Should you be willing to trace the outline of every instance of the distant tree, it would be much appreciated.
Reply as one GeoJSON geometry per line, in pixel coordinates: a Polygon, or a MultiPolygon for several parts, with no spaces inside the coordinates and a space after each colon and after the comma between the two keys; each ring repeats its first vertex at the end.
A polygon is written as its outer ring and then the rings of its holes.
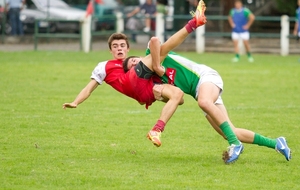
{"type": "Polygon", "coordinates": [[[290,1],[284,0],[277,0],[277,9],[279,13],[289,15],[289,16],[293,16],[295,15],[295,11],[297,7],[297,0],[288,0],[290,1]]]}
{"type": "Polygon", "coordinates": [[[72,5],[81,4],[87,4],[88,2],[88,0],[63,0],[68,4],[74,4],[72,5]]]}
{"type": "Polygon", "coordinates": [[[164,5],[168,5],[168,0],[157,0],[157,2],[163,4],[164,5]]]}
{"type": "Polygon", "coordinates": [[[134,5],[139,5],[139,0],[121,0],[122,4],[127,6],[134,5]]]}
{"type": "Polygon", "coordinates": [[[223,15],[228,15],[230,10],[234,7],[234,1],[221,0],[220,3],[220,4],[223,8],[223,15]]]}

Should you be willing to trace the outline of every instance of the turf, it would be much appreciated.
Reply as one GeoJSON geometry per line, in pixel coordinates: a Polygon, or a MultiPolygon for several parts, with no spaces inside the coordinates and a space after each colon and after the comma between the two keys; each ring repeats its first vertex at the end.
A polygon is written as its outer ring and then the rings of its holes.
{"type": "MultiPolygon", "coordinates": [[[[238,63],[230,63],[232,54],[220,54],[212,53],[198,54],[190,52],[178,52],[187,57],[200,63],[204,63],[219,71],[224,81],[225,89],[222,96],[232,121],[238,127],[246,128],[272,138],[286,136],[293,153],[293,159],[288,163],[282,155],[271,149],[254,145],[245,144],[245,151],[237,162],[231,165],[225,165],[221,158],[222,151],[229,145],[208,124],[197,104],[190,96],[185,96],[185,104],[179,107],[162,136],[163,145],[159,148],[154,147],[145,137],[157,119],[163,104],[155,103],[147,110],[135,101],[120,94],[106,84],[99,87],[88,100],[75,109],[62,110],[62,104],[73,100],[81,89],[88,83],[91,72],[97,63],[110,58],[110,54],[105,51],[86,54],[79,52],[27,52],[0,52],[0,144],[0,189],[138,189],[227,189],[251,190],[256,189],[300,189],[299,180],[299,172],[300,162],[297,154],[299,133],[300,88],[299,83],[300,65],[298,56],[254,55],[255,63],[248,63],[245,57],[238,63]]],[[[143,55],[144,51],[131,50],[131,55],[143,55]]]]}

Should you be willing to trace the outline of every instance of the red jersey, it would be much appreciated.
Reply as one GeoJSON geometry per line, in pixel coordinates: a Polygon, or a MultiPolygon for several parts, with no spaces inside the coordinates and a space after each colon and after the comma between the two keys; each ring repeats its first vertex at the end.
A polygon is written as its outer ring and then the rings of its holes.
{"type": "Polygon", "coordinates": [[[151,79],[146,79],[138,77],[133,67],[125,74],[124,80],[127,84],[131,84],[129,85],[127,85],[126,92],[127,90],[133,92],[134,97],[133,98],[137,100],[141,103],[142,103],[146,104],[146,108],[152,104],[155,100],[155,98],[153,92],[153,88],[154,84],[153,77],[149,78],[151,79]]]}
{"type": "Polygon", "coordinates": [[[155,100],[154,95],[152,89],[154,85],[153,79],[142,79],[137,76],[133,69],[125,73],[122,67],[122,60],[107,60],[109,61],[100,62],[95,68],[92,73],[91,78],[97,81],[101,85],[104,81],[111,86],[116,90],[123,94],[136,100],[142,104],[146,104],[146,108],[152,104],[155,100]]]}

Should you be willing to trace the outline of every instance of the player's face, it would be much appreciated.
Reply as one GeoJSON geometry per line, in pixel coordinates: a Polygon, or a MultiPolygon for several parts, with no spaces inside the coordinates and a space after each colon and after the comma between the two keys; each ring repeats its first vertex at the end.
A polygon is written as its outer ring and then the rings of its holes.
{"type": "Polygon", "coordinates": [[[235,8],[237,9],[241,9],[243,5],[240,1],[236,1],[238,2],[235,2],[235,8]]]}
{"type": "Polygon", "coordinates": [[[114,58],[114,59],[123,60],[126,58],[129,51],[129,48],[128,48],[125,40],[121,39],[122,40],[116,40],[112,41],[111,47],[111,51],[110,51],[112,54],[114,58]]]}
{"type": "Polygon", "coordinates": [[[130,58],[128,61],[128,66],[127,64],[128,69],[130,69],[135,66],[140,62],[141,58],[139,57],[133,57],[135,58],[130,58]]]}

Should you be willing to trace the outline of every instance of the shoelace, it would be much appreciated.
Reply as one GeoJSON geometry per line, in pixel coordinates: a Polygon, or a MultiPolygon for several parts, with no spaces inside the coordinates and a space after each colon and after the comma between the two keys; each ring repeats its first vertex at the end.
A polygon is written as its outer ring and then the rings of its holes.
{"type": "Polygon", "coordinates": [[[230,157],[233,153],[233,151],[235,147],[235,145],[232,145],[228,147],[228,153],[230,157]]]}

